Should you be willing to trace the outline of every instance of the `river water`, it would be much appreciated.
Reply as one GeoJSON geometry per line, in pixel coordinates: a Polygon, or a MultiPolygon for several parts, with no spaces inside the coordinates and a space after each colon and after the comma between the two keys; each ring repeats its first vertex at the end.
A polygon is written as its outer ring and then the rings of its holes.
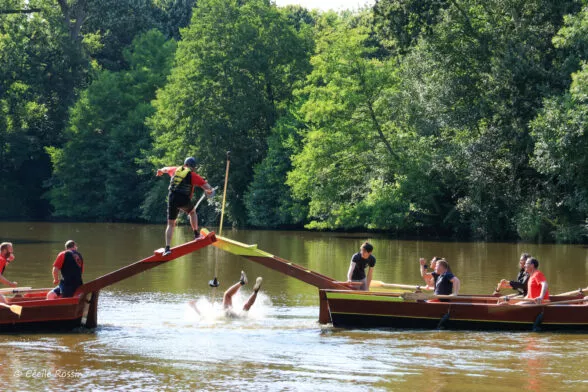
{"type": "MultiPolygon", "coordinates": [[[[346,330],[318,324],[318,297],[316,288],[236,256],[209,247],[106,288],[101,292],[98,316],[99,328],[69,333],[0,334],[0,391],[184,391],[207,390],[281,391],[569,391],[588,391],[587,361],[588,335],[578,334],[376,330],[346,330]],[[227,319],[219,308],[223,290],[238,280],[241,269],[247,272],[250,281],[234,298],[237,307],[247,299],[256,276],[265,279],[256,303],[245,317],[227,319]],[[220,287],[216,290],[207,286],[217,270],[220,287]],[[197,314],[187,304],[196,299],[202,314],[197,314]]],[[[401,241],[380,235],[275,231],[224,231],[222,235],[246,243],[257,243],[259,248],[334,278],[345,279],[351,256],[365,239],[372,241],[377,262],[374,279],[393,283],[420,284],[418,257],[445,256],[462,282],[462,293],[491,293],[499,279],[516,277],[519,253],[526,251],[538,257],[553,294],[588,286],[588,249],[580,245],[555,245],[413,241],[401,241]]],[[[51,287],[51,264],[67,239],[75,239],[85,260],[85,282],[151,255],[154,249],[162,246],[164,227],[158,225],[1,222],[0,241],[13,241],[16,258],[3,275],[22,286],[51,287]]],[[[175,244],[190,240],[191,233],[184,225],[176,229],[175,244]]]]}

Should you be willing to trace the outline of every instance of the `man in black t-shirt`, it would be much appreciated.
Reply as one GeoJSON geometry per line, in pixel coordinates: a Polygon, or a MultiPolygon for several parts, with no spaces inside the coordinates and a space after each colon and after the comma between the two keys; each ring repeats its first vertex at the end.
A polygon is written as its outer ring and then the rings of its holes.
{"type": "Polygon", "coordinates": [[[372,255],[373,247],[370,243],[366,242],[361,245],[360,251],[352,256],[348,273],[348,282],[361,282],[358,290],[369,290],[373,274],[373,270],[377,259],[372,255]],[[368,272],[366,276],[365,268],[369,266],[368,272]]]}
{"type": "Polygon", "coordinates": [[[460,281],[451,271],[448,262],[444,259],[442,259],[437,261],[435,272],[432,274],[435,280],[435,288],[434,295],[456,295],[459,293],[460,285],[460,281]]]}

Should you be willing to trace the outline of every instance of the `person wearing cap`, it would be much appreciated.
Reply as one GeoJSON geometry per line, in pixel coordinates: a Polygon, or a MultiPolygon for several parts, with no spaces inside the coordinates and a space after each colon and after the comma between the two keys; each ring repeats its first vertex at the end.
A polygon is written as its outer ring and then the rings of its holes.
{"type": "Polygon", "coordinates": [[[73,296],[77,288],[83,284],[82,277],[84,270],[84,263],[82,255],[78,251],[77,244],[72,240],[68,240],[65,244],[65,250],[59,253],[54,262],[52,271],[53,279],[53,284],[59,285],[47,293],[47,299],[56,299],[61,297],[65,298],[73,296]],[[61,280],[58,278],[61,273],[61,280]]]}
{"type": "Polygon", "coordinates": [[[195,208],[195,202],[191,200],[196,186],[202,188],[208,197],[214,196],[214,189],[199,175],[195,172],[196,164],[196,160],[192,156],[185,159],[183,166],[175,167],[164,167],[157,170],[157,176],[161,176],[165,173],[171,177],[170,181],[168,198],[167,219],[168,220],[165,235],[165,248],[162,254],[164,256],[171,254],[170,247],[174,231],[176,220],[180,210],[184,211],[189,217],[190,224],[194,232],[194,239],[199,239],[198,226],[198,220],[195,208]]]}

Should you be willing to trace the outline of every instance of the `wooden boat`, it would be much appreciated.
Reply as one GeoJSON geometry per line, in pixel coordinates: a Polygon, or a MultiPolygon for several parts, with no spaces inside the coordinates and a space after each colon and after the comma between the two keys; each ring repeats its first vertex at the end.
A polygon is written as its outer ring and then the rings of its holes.
{"type": "Polygon", "coordinates": [[[71,298],[60,298],[52,300],[46,300],[46,294],[53,288],[37,289],[2,289],[1,294],[7,298],[7,306],[0,307],[0,332],[17,332],[43,330],[55,331],[60,330],[71,330],[78,327],[95,328],[98,324],[97,310],[100,290],[115,283],[203,248],[212,244],[216,239],[214,232],[208,234],[203,238],[174,247],[170,255],[164,257],[161,253],[162,249],[155,251],[153,255],[93,280],[80,286],[71,298]],[[16,308],[20,311],[20,315],[15,311],[16,308]]]}
{"type": "MultiPolygon", "coordinates": [[[[585,294],[580,290],[562,295],[551,296],[551,302],[540,305],[497,305],[498,296],[492,295],[460,296],[439,298],[443,301],[427,301],[396,292],[353,290],[349,283],[338,281],[258,249],[256,245],[249,245],[218,236],[214,246],[305,282],[319,288],[319,323],[331,323],[336,327],[379,328],[383,327],[396,328],[494,330],[574,330],[588,332],[588,303],[583,300],[585,294]]],[[[402,287],[403,285],[388,285],[402,287]]]]}
{"type": "Polygon", "coordinates": [[[568,330],[588,332],[588,303],[580,291],[574,295],[552,296],[550,302],[537,305],[497,304],[497,297],[489,296],[445,296],[440,300],[415,299],[406,295],[340,290],[321,290],[321,299],[327,302],[332,322],[335,327],[381,328],[440,329],[473,330],[518,330],[537,331],[541,330],[554,331],[568,330]]]}

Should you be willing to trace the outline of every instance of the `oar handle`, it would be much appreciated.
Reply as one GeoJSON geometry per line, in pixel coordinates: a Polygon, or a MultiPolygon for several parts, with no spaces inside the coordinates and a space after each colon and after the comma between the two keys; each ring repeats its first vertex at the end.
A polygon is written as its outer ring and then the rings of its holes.
{"type": "Polygon", "coordinates": [[[225,206],[226,196],[228,181],[230,162],[230,151],[227,151],[226,156],[227,159],[224,186],[221,210],[221,216],[219,228],[219,236],[222,235],[222,231],[224,218],[224,212],[225,206]]]}
{"type": "MultiPolygon", "coordinates": [[[[582,298],[578,299],[568,300],[551,302],[545,302],[540,304],[536,304],[522,305],[525,307],[523,308],[536,307],[552,306],[559,305],[564,305],[578,303],[584,302],[588,302],[588,298],[582,298]]],[[[526,299],[526,301],[533,301],[533,299],[526,299]]],[[[516,303],[525,302],[523,301],[519,301],[516,303]]]]}
{"type": "Polygon", "coordinates": [[[14,288],[4,289],[0,289],[0,294],[14,294],[22,292],[30,291],[33,288],[31,287],[16,287],[14,288]]]}
{"type": "MultiPolygon", "coordinates": [[[[202,195],[196,204],[194,208],[195,211],[204,199],[206,196],[206,192],[202,194],[202,195]]],[[[217,187],[211,188],[214,190],[218,189],[218,185],[217,187]]]]}
{"type": "Polygon", "coordinates": [[[554,296],[564,296],[578,294],[583,294],[584,292],[588,292],[588,287],[584,288],[580,288],[576,290],[567,292],[565,293],[561,293],[554,296]]]}
{"type": "Polygon", "coordinates": [[[387,283],[380,281],[376,281],[372,280],[370,286],[376,288],[380,287],[387,288],[397,288],[413,290],[432,290],[430,287],[417,285],[395,284],[397,283],[387,283]]]}

